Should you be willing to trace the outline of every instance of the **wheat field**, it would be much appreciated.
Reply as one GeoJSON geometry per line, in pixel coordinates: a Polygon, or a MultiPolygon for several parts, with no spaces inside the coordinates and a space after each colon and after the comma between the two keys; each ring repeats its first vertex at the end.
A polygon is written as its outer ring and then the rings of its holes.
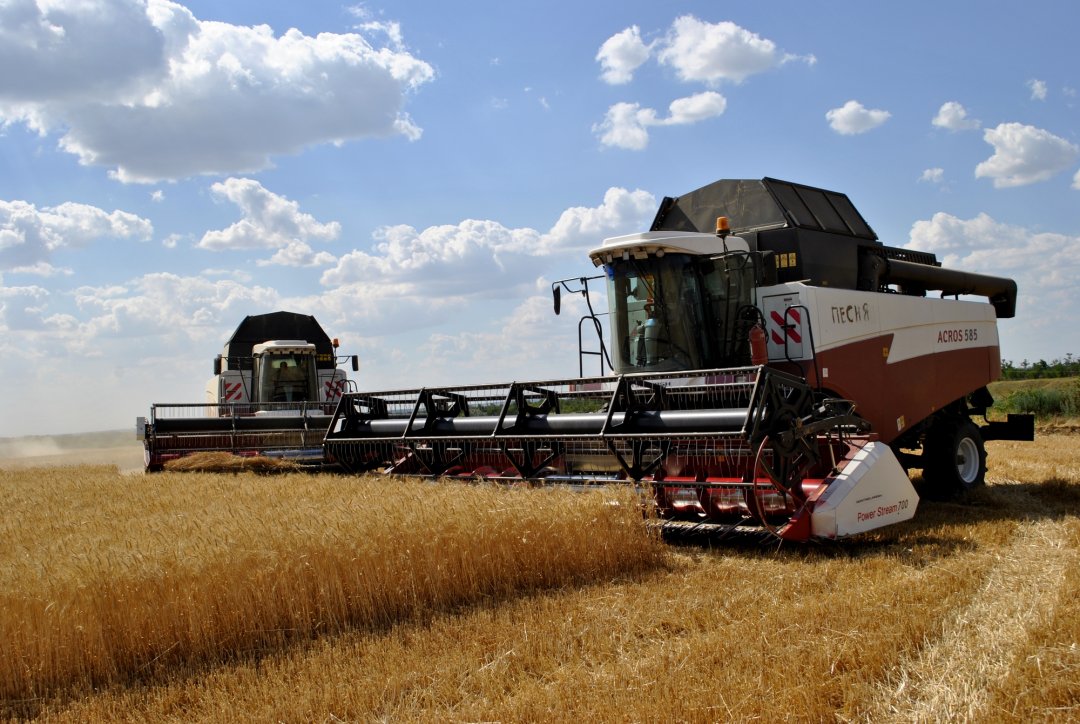
{"type": "Polygon", "coordinates": [[[648,533],[631,499],[612,491],[595,494],[306,475],[121,475],[112,468],[54,468],[0,472],[1,540],[0,696],[5,716],[61,721],[117,720],[444,721],[1068,721],[1080,718],[1080,519],[1080,447],[1076,436],[1046,435],[1034,443],[990,443],[989,485],[963,502],[921,504],[916,520],[848,541],[810,546],[665,544],[648,533]]]}

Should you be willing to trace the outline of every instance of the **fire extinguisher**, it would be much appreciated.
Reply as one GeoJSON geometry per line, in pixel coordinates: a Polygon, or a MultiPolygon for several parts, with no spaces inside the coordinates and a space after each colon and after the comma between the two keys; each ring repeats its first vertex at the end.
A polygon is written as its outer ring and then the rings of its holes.
{"type": "Polygon", "coordinates": [[[748,333],[751,362],[754,365],[765,365],[768,361],[767,340],[764,328],[760,323],[752,325],[748,333]]]}

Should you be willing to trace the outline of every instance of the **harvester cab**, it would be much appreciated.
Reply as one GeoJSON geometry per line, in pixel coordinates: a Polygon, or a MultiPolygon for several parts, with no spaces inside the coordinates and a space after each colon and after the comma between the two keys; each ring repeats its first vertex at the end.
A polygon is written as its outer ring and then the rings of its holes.
{"type": "Polygon", "coordinates": [[[297,341],[273,341],[255,346],[253,350],[256,399],[277,402],[310,402],[319,400],[318,378],[315,362],[315,345],[297,341]]]}
{"type": "Polygon", "coordinates": [[[607,285],[612,362],[616,374],[704,369],[748,365],[751,361],[746,342],[748,330],[758,320],[755,279],[762,265],[742,238],[726,238],[717,249],[717,237],[707,234],[688,235],[665,232],[649,232],[610,239],[601,249],[591,252],[604,268],[607,285]]]}
{"type": "Polygon", "coordinates": [[[1034,421],[1025,415],[977,425],[993,401],[986,386],[1001,374],[996,319],[1014,316],[1017,285],[1008,279],[942,269],[933,254],[884,246],[846,195],[768,178],[718,181],[681,197],[664,199],[648,232],[607,239],[589,255],[602,274],[553,283],[556,314],[564,292],[584,294],[589,312],[578,321],[580,370],[587,354],[601,357],[600,377],[345,394],[325,437],[326,458],[349,470],[579,486],[628,483],[645,492],[666,527],[762,532],[789,540],[844,537],[908,519],[920,500],[904,468],[923,468],[924,490],[943,496],[978,485],[985,475],[986,439],[1032,439],[1034,421]],[[606,283],[607,313],[594,312],[588,282],[601,278],[606,283]],[[600,350],[584,350],[582,331],[596,329],[600,350]]]}

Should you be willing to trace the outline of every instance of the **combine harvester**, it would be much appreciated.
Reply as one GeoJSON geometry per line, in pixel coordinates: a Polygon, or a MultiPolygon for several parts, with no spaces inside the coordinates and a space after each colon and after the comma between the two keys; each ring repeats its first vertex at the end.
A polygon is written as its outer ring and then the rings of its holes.
{"type": "Polygon", "coordinates": [[[337,365],[351,359],[353,371],[358,371],[358,357],[338,357],[338,339],[331,340],[313,316],[282,311],[245,317],[214,362],[213,377],[206,386],[206,404],[153,404],[149,418],[137,417],[137,434],[144,444],[144,461],[147,472],[160,471],[165,463],[193,453],[226,452],[242,456],[264,455],[291,459],[299,463],[323,464],[322,441],[342,394],[355,390],[355,385],[337,365]]]}
{"type": "MultiPolygon", "coordinates": [[[[632,484],[648,491],[667,527],[765,531],[784,539],[833,538],[856,534],[913,517],[919,499],[905,468],[922,468],[929,494],[947,496],[983,483],[986,439],[1032,439],[1034,419],[1025,415],[976,426],[993,402],[986,385],[1001,374],[996,319],[1014,316],[1017,289],[1013,280],[942,269],[933,254],[883,246],[846,195],[768,178],[720,181],[678,198],[664,198],[649,232],[609,239],[589,254],[604,275],[554,283],[556,314],[562,289],[588,296],[590,279],[606,280],[611,349],[578,353],[608,359],[615,375],[554,381],[345,394],[325,438],[326,457],[351,471],[581,485],[632,484]],[[944,298],[979,296],[986,302],[944,298]]],[[[603,328],[591,311],[579,324],[603,328]]]]}
{"type": "MultiPolygon", "coordinates": [[[[767,178],[758,180],[722,180],[678,198],[664,198],[649,232],[608,239],[589,255],[604,275],[554,283],[556,314],[562,290],[589,295],[588,281],[603,278],[607,287],[610,352],[600,339],[598,354],[602,376],[567,380],[345,394],[324,439],[327,458],[351,471],[575,485],[630,484],[648,492],[667,527],[765,532],[789,540],[845,537],[911,518],[919,501],[905,468],[922,468],[929,495],[946,496],[979,485],[985,473],[984,439],[1032,439],[1032,417],[975,425],[993,402],[986,385],[1001,374],[996,319],[1014,316],[1017,289],[1013,280],[942,269],[933,254],[883,246],[846,195],[767,178]],[[987,301],[959,300],[960,294],[981,297],[987,301]],[[607,359],[615,374],[602,375],[607,359]]],[[[578,324],[603,329],[591,310],[578,324]]]]}

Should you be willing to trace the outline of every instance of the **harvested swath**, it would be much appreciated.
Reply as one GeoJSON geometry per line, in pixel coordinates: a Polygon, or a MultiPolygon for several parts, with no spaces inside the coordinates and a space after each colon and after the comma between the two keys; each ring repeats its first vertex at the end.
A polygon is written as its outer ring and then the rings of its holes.
{"type": "Polygon", "coordinates": [[[140,680],[162,680],[174,674],[281,650],[316,637],[358,629],[376,630],[477,604],[507,600],[529,592],[612,579],[655,567],[662,562],[661,546],[646,532],[636,500],[623,490],[582,495],[563,490],[511,489],[487,485],[443,484],[291,474],[259,479],[253,475],[163,474],[142,486],[110,469],[65,469],[0,472],[0,541],[0,645],[0,716],[36,714],[41,703],[140,680]]]}
{"type": "Polygon", "coordinates": [[[196,453],[166,462],[164,466],[165,470],[172,472],[189,472],[212,473],[236,472],[274,473],[295,472],[301,470],[300,465],[288,460],[263,456],[238,456],[227,452],[217,451],[196,453]]]}

